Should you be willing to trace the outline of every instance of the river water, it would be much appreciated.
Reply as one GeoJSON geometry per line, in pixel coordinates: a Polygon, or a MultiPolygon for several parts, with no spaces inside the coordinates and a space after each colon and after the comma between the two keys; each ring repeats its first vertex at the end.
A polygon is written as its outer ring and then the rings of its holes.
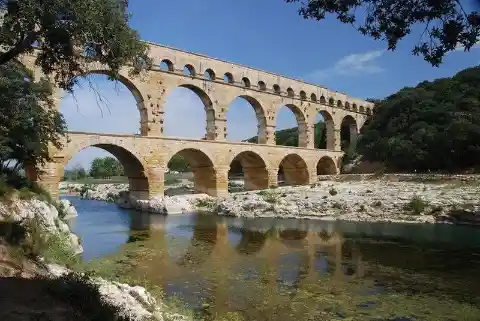
{"type": "Polygon", "coordinates": [[[72,222],[73,231],[81,237],[84,250],[83,259],[95,267],[137,280],[141,279],[163,291],[168,299],[179,300],[201,320],[278,320],[282,321],[317,320],[480,320],[480,229],[446,225],[329,222],[292,220],[227,218],[200,214],[163,216],[127,211],[108,203],[65,197],[74,203],[79,215],[72,222]]]}

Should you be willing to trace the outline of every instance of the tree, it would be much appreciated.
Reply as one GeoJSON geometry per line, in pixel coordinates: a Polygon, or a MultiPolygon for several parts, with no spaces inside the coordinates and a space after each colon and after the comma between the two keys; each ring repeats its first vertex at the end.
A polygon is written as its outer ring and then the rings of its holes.
{"type": "Polygon", "coordinates": [[[54,75],[55,83],[64,89],[71,90],[76,80],[75,76],[86,72],[88,62],[97,61],[106,66],[110,79],[118,79],[121,66],[131,66],[131,72],[135,74],[151,65],[151,60],[147,57],[148,49],[147,44],[140,41],[138,33],[129,27],[121,5],[118,0],[0,0],[0,12],[4,12],[0,31],[0,44],[2,49],[0,53],[0,65],[6,64],[23,54],[37,51],[36,63],[46,75],[54,75]]]}
{"type": "Polygon", "coordinates": [[[361,134],[358,144],[358,150],[367,161],[384,162],[388,169],[398,171],[458,171],[477,167],[480,156],[480,86],[480,65],[460,72],[451,78],[438,79],[432,82],[424,81],[414,88],[405,88],[378,103],[378,110],[361,130],[361,134]]]}
{"type": "Polygon", "coordinates": [[[92,162],[90,169],[90,176],[94,178],[109,178],[115,176],[123,176],[123,168],[118,160],[112,157],[105,157],[103,158],[95,158],[92,162]]]}
{"type": "Polygon", "coordinates": [[[186,159],[183,156],[179,155],[174,155],[169,162],[167,166],[168,166],[169,170],[181,172],[187,172],[191,170],[190,166],[186,159]]]}
{"type": "MultiPolygon", "coordinates": [[[[468,12],[461,2],[462,0],[376,0],[311,0],[303,3],[298,13],[306,19],[323,20],[329,14],[335,15],[340,22],[353,25],[362,34],[373,38],[387,41],[389,50],[395,50],[398,42],[408,35],[419,26],[420,39],[413,49],[413,55],[422,55],[424,59],[434,66],[440,66],[446,53],[460,47],[467,51],[471,49],[480,39],[480,15],[477,11],[468,12]]],[[[287,3],[295,3],[301,0],[286,0],[287,3]]]]}
{"type": "Polygon", "coordinates": [[[69,170],[65,170],[64,173],[63,180],[68,181],[75,181],[77,180],[86,178],[87,176],[85,169],[79,164],[77,164],[74,168],[69,170]]]}
{"type": "Polygon", "coordinates": [[[56,148],[62,148],[61,140],[66,131],[66,124],[61,114],[55,110],[51,96],[52,88],[49,82],[42,80],[36,82],[32,80],[32,74],[25,70],[17,63],[11,62],[0,65],[0,164],[4,164],[10,160],[16,160],[18,169],[30,165],[38,169],[42,165],[51,160],[48,148],[50,142],[56,148]]]}

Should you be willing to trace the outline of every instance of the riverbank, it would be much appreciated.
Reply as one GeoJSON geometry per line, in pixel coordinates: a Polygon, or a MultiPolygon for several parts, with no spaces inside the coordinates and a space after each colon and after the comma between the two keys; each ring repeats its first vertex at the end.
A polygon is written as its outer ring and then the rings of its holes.
{"type": "Polygon", "coordinates": [[[75,320],[90,320],[94,318],[101,320],[116,320],[120,318],[127,321],[175,320],[179,321],[190,320],[186,316],[175,313],[152,295],[143,287],[130,285],[98,277],[93,274],[83,272],[79,256],[83,251],[79,238],[71,232],[66,220],[77,215],[75,208],[66,200],[56,202],[37,199],[33,194],[27,199],[20,199],[16,194],[0,203],[0,320],[30,320],[39,314],[50,320],[71,320],[73,315],[75,320]],[[38,305],[38,298],[42,298],[42,304],[38,305]]]}
{"type": "MultiPolygon", "coordinates": [[[[171,196],[156,196],[148,200],[138,200],[129,196],[125,190],[128,186],[104,185],[94,190],[91,195],[97,199],[108,200],[109,193],[124,194],[116,200],[120,206],[146,212],[165,214],[174,214],[198,211],[208,211],[219,215],[245,217],[266,217],[378,222],[448,223],[469,224],[480,224],[480,181],[478,176],[470,175],[402,175],[397,174],[378,177],[370,175],[355,175],[325,176],[319,177],[319,182],[311,186],[281,187],[259,191],[237,192],[221,198],[213,198],[203,194],[190,194],[171,196]]],[[[82,189],[81,185],[75,188],[82,189]]]]}

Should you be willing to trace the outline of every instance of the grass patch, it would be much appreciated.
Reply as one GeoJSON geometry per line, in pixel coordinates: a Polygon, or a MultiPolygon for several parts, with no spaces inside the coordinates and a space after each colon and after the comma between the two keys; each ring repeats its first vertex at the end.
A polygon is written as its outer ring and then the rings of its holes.
{"type": "Polygon", "coordinates": [[[424,211],[429,205],[428,203],[419,196],[415,195],[416,196],[413,196],[409,203],[405,205],[404,209],[411,214],[416,215],[421,215],[424,211]]]}
{"type": "Polygon", "coordinates": [[[215,208],[216,204],[216,200],[212,198],[200,198],[195,201],[195,206],[200,209],[207,210],[212,210],[215,208]]]}
{"type": "MultiPolygon", "coordinates": [[[[264,190],[260,191],[256,194],[262,196],[263,200],[268,203],[274,204],[278,202],[280,197],[280,194],[275,191],[269,190],[264,190]]],[[[286,197],[286,194],[285,195],[286,197]]]]}

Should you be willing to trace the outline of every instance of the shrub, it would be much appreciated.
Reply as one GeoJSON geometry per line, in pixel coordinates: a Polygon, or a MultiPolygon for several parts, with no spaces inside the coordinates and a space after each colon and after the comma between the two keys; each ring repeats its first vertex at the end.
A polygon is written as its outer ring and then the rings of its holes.
{"type": "Polygon", "coordinates": [[[332,187],[329,191],[329,194],[333,196],[337,195],[338,193],[336,189],[332,187]]]}
{"type": "MultiPolygon", "coordinates": [[[[268,203],[274,204],[278,202],[280,196],[277,192],[269,190],[263,190],[259,192],[256,194],[262,196],[263,200],[268,203]]],[[[285,195],[286,197],[286,194],[285,195]]]]}
{"type": "Polygon", "coordinates": [[[419,215],[424,211],[427,206],[428,208],[428,203],[421,198],[420,196],[416,195],[410,200],[410,202],[405,205],[405,210],[415,215],[419,215]]]}
{"type": "Polygon", "coordinates": [[[29,188],[27,187],[23,187],[18,191],[18,195],[19,199],[24,200],[29,200],[33,198],[33,194],[29,188]]]}
{"type": "Polygon", "coordinates": [[[359,207],[358,212],[365,212],[366,210],[366,208],[364,204],[361,204],[359,207]]]}
{"type": "Polygon", "coordinates": [[[343,205],[342,204],[338,202],[334,202],[332,205],[333,208],[336,209],[343,209],[343,205]]]}
{"type": "Polygon", "coordinates": [[[205,209],[209,210],[213,210],[216,204],[216,202],[214,199],[206,198],[200,198],[195,201],[195,204],[197,208],[205,209]]]}
{"type": "Polygon", "coordinates": [[[382,206],[382,202],[379,200],[378,200],[373,203],[373,207],[381,207],[382,206]]]}

